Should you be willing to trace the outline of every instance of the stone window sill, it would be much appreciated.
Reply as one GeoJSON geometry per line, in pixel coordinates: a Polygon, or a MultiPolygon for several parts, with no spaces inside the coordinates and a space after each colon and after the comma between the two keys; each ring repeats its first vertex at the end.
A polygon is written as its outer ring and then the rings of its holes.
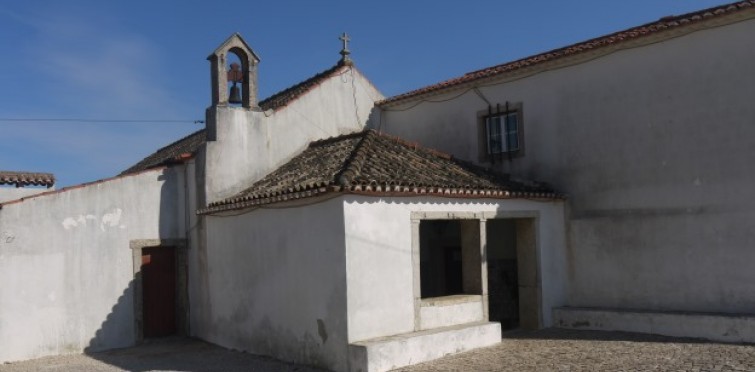
{"type": "Polygon", "coordinates": [[[473,302],[482,302],[482,295],[458,294],[460,295],[454,295],[439,297],[430,298],[426,298],[421,300],[421,307],[442,306],[447,306],[473,302]]]}

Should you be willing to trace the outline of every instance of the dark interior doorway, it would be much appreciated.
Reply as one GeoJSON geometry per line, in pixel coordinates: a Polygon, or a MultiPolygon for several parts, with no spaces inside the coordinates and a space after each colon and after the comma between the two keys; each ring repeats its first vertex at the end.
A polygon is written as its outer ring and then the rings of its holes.
{"type": "Polygon", "coordinates": [[[541,314],[540,280],[536,238],[536,218],[512,218],[510,219],[489,219],[486,223],[487,251],[489,315],[489,320],[499,322],[504,330],[519,328],[530,330],[539,329],[542,323],[541,314]]]}
{"type": "Polygon", "coordinates": [[[153,247],[142,249],[142,261],[141,266],[142,288],[143,324],[143,336],[146,338],[163,337],[177,334],[177,322],[176,315],[177,311],[176,262],[176,247],[153,247]]]}
{"type": "Polygon", "coordinates": [[[515,219],[492,219],[487,221],[486,229],[488,254],[487,260],[488,274],[489,308],[489,319],[500,323],[503,330],[518,328],[520,324],[519,311],[519,287],[515,219]]]}
{"type": "Polygon", "coordinates": [[[420,291],[421,298],[429,298],[458,295],[481,295],[483,290],[482,285],[482,248],[480,235],[481,221],[471,219],[449,219],[447,220],[421,220],[419,224],[419,251],[420,291]]]}
{"type": "Polygon", "coordinates": [[[426,298],[446,296],[463,293],[462,259],[461,246],[461,226],[459,220],[423,220],[420,224],[420,273],[421,297],[426,298]]]}

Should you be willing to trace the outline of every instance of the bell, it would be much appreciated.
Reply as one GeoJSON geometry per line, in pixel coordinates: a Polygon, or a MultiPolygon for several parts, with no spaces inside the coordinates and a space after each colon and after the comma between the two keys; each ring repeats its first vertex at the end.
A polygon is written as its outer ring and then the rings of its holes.
{"type": "Polygon", "coordinates": [[[237,86],[235,82],[234,84],[230,89],[229,100],[228,102],[232,104],[241,104],[242,102],[241,94],[240,90],[237,86]]]}

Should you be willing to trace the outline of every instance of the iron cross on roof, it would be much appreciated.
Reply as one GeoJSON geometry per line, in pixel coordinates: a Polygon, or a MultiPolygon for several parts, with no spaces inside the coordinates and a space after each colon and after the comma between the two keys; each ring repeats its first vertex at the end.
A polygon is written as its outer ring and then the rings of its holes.
{"type": "Polygon", "coordinates": [[[341,49],[340,53],[342,56],[341,62],[350,64],[351,60],[349,56],[350,52],[348,49],[348,42],[351,40],[349,36],[344,32],[339,38],[339,40],[341,40],[343,44],[342,51],[341,49]]]}

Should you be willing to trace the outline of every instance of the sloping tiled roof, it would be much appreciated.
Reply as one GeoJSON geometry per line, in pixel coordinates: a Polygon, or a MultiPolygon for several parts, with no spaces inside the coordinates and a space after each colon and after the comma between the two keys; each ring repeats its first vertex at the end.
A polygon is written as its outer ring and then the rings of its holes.
{"type": "Polygon", "coordinates": [[[439,92],[472,82],[501,75],[567,57],[589,52],[601,48],[620,44],[652,35],[668,30],[684,28],[711,19],[734,13],[755,10],[755,0],[746,0],[710,8],[677,16],[664,17],[656,21],[550,51],[503,64],[494,66],[471,72],[459,77],[388,98],[378,103],[378,106],[393,104],[435,92],[439,92]]]}
{"type": "Polygon", "coordinates": [[[48,173],[22,172],[4,171],[0,171],[0,185],[14,185],[18,187],[27,186],[41,186],[52,187],[55,182],[54,174],[48,173]]]}
{"type": "Polygon", "coordinates": [[[380,195],[408,196],[425,195],[479,198],[559,198],[562,197],[541,184],[527,184],[510,180],[507,175],[498,173],[455,159],[448,155],[407,142],[398,138],[382,134],[371,129],[360,132],[313,142],[305,151],[244,191],[230,198],[210,204],[201,214],[237,209],[308,197],[330,192],[341,192],[380,195]]]}
{"type": "MultiPolygon", "coordinates": [[[[168,164],[178,160],[184,154],[195,154],[198,149],[206,142],[206,129],[202,129],[189,135],[158,150],[121,173],[120,175],[128,174],[168,164]]],[[[341,61],[338,64],[308,79],[274,94],[258,103],[259,107],[264,111],[271,110],[278,110],[286,106],[320,84],[328,78],[339,72],[345,66],[341,61]]]]}
{"type": "Polygon", "coordinates": [[[121,173],[121,175],[129,174],[179,161],[184,154],[194,154],[206,140],[206,130],[202,129],[187,136],[158,150],[131,167],[121,173]]]}

